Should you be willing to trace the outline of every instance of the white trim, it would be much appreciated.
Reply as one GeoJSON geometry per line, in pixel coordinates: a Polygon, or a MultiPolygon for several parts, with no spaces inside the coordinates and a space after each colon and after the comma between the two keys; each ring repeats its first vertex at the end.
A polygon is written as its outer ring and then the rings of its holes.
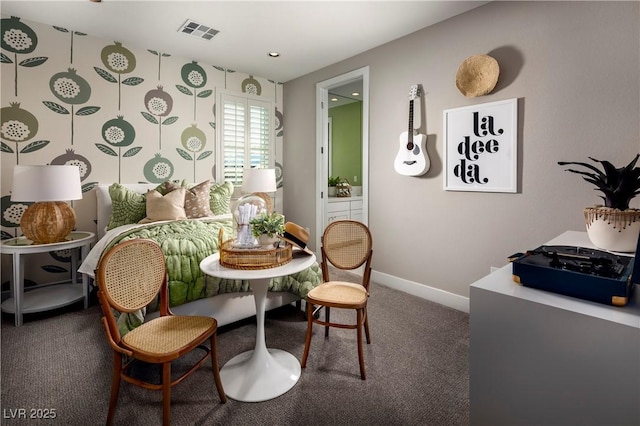
{"type": "Polygon", "coordinates": [[[451,293],[443,290],[414,282],[376,271],[372,270],[371,277],[371,281],[427,300],[467,313],[469,313],[469,298],[451,293]]]}
{"type": "Polygon", "coordinates": [[[316,211],[316,247],[319,251],[321,237],[324,230],[323,225],[326,211],[327,197],[326,193],[328,174],[328,163],[327,159],[328,151],[325,146],[328,117],[328,90],[345,84],[361,78],[363,83],[362,96],[362,177],[363,212],[362,222],[368,225],[369,150],[369,66],[366,66],[320,82],[316,84],[316,149],[318,161],[316,168],[316,190],[318,207],[316,211]]]}
{"type": "Polygon", "coordinates": [[[315,236],[316,252],[320,249],[321,243],[321,238],[323,231],[322,226],[326,210],[326,196],[324,188],[327,181],[328,171],[327,158],[328,152],[325,152],[324,147],[325,130],[325,116],[328,121],[328,115],[325,111],[325,107],[328,103],[328,89],[323,87],[319,82],[316,86],[316,152],[317,156],[316,175],[316,200],[317,204],[315,221],[316,225],[315,236]]]}

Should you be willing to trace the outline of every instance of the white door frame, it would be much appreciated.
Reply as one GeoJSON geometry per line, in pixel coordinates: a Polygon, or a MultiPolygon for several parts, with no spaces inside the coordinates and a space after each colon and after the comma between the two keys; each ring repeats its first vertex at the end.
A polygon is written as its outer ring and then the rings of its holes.
{"type": "Polygon", "coordinates": [[[328,93],[331,89],[362,78],[362,171],[363,223],[368,224],[368,201],[369,193],[368,189],[369,165],[368,157],[369,153],[369,67],[366,66],[324,81],[316,83],[316,149],[318,161],[316,167],[316,189],[318,208],[316,212],[316,251],[320,249],[321,238],[325,225],[324,221],[326,216],[327,204],[328,156],[328,93]]]}

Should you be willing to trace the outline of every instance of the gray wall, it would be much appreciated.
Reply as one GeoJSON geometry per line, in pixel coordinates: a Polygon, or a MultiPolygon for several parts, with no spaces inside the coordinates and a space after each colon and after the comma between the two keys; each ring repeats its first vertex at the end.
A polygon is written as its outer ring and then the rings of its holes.
{"type": "Polygon", "coordinates": [[[287,116],[283,158],[286,164],[284,210],[289,220],[313,227],[317,207],[315,189],[315,83],[364,66],[370,66],[370,189],[369,222],[374,238],[374,270],[382,274],[468,297],[470,284],[488,273],[491,266],[505,265],[508,254],[534,248],[566,230],[584,230],[583,208],[600,200],[589,184],[555,164],[558,160],[583,161],[588,156],[609,160],[619,166],[627,163],[640,149],[640,2],[494,2],[285,84],[283,101],[287,116]],[[442,110],[514,98],[519,100],[518,190],[517,194],[444,191],[442,110]],[[427,148],[432,164],[428,173],[421,177],[405,177],[394,172],[393,161],[398,149],[398,136],[406,128],[408,89],[413,84],[422,84],[425,93],[427,148]],[[455,74],[460,63],[471,54],[488,53],[498,60],[502,72],[495,90],[487,96],[467,99],[455,88],[455,74]]]}

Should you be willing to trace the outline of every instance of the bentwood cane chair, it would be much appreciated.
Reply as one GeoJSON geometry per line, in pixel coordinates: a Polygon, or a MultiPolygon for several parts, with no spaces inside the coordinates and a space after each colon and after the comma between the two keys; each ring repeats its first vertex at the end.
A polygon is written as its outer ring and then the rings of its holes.
{"type": "Polygon", "coordinates": [[[369,284],[371,271],[372,249],[372,236],[367,226],[360,222],[351,220],[341,220],[330,223],[326,228],[323,234],[321,244],[323,283],[310,291],[307,296],[307,329],[305,345],[301,366],[305,369],[311,343],[313,323],[325,325],[325,338],[329,338],[329,327],[352,329],[356,329],[361,380],[366,380],[362,341],[362,328],[365,332],[367,344],[371,343],[369,331],[367,309],[367,303],[369,296],[369,284]],[[338,281],[331,281],[329,275],[329,263],[340,270],[354,270],[364,265],[362,280],[360,284],[338,281]],[[339,322],[332,322],[330,318],[330,308],[351,309],[356,311],[356,324],[347,324],[339,322]],[[324,321],[316,314],[318,310],[325,308],[325,317],[324,321]]]}
{"type": "Polygon", "coordinates": [[[101,257],[97,272],[98,294],[103,314],[102,320],[108,340],[114,352],[112,382],[107,424],[113,424],[121,379],[147,389],[162,390],[163,412],[163,425],[170,425],[170,388],[179,383],[203,364],[210,355],[214,380],[221,401],[225,404],[226,398],[219,373],[216,346],[217,321],[213,318],[200,316],[174,316],[169,309],[165,259],[160,247],[151,240],[133,239],[116,245],[101,257]],[[134,312],[145,307],[159,295],[160,317],[145,322],[122,336],[112,309],[121,312],[134,312]],[[162,383],[151,383],[129,375],[131,366],[136,360],[162,365],[162,383]],[[181,376],[171,380],[171,362],[197,348],[204,350],[204,355],[181,376]],[[210,347],[203,346],[206,341],[210,341],[210,347]]]}

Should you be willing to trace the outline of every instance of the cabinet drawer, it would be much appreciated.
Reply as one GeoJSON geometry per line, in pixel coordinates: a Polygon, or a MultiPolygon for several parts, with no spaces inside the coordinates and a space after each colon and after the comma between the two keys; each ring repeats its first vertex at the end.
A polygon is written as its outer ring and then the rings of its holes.
{"type": "Polygon", "coordinates": [[[349,211],[350,209],[350,203],[349,201],[346,201],[342,202],[329,202],[327,207],[327,211],[328,213],[341,211],[349,211]]]}
{"type": "Polygon", "coordinates": [[[327,224],[338,220],[346,220],[350,218],[349,216],[349,212],[347,211],[341,211],[339,212],[331,213],[327,215],[327,224]]]}
{"type": "Polygon", "coordinates": [[[363,209],[363,201],[361,200],[350,201],[351,206],[350,209],[353,210],[359,209],[359,210],[363,209]]]}

